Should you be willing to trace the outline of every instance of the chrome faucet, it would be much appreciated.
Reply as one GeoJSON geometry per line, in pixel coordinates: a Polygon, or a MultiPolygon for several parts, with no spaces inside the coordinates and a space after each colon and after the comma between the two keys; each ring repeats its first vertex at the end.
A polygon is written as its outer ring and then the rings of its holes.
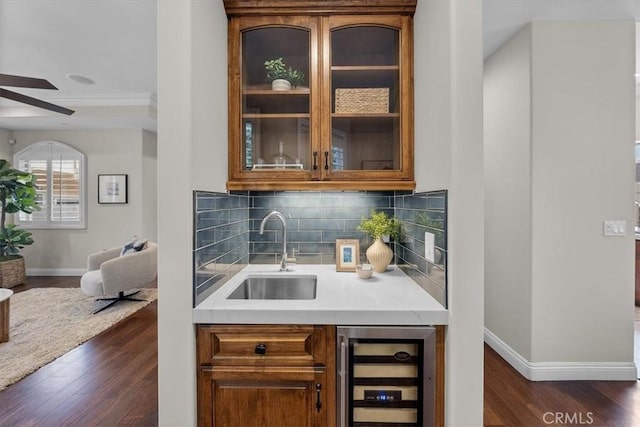
{"type": "Polygon", "coordinates": [[[259,233],[262,235],[264,232],[264,228],[266,221],[270,219],[273,216],[277,217],[282,223],[283,244],[283,248],[281,260],[280,265],[280,271],[289,271],[288,264],[295,264],[296,260],[294,257],[289,258],[287,254],[287,229],[286,220],[284,216],[279,212],[274,210],[265,216],[262,221],[260,227],[259,233]]]}

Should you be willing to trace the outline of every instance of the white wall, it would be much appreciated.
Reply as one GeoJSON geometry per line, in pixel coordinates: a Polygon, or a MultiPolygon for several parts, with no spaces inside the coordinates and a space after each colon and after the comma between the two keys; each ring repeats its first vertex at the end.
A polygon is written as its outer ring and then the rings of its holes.
{"type": "MultiPolygon", "coordinates": [[[[87,255],[104,248],[120,246],[135,234],[155,241],[155,227],[150,228],[143,224],[146,220],[155,224],[156,210],[145,210],[143,219],[144,199],[153,198],[156,191],[155,180],[143,179],[143,131],[137,130],[82,131],[78,130],[68,131],[14,131],[13,135],[17,142],[14,147],[15,153],[33,143],[45,140],[55,140],[69,145],[86,155],[86,172],[87,220],[85,229],[40,230],[36,229],[32,230],[35,243],[23,250],[26,262],[28,274],[81,274],[86,268],[87,255]],[[128,174],[128,203],[120,205],[97,204],[97,174],[128,174]],[[149,185],[143,189],[143,184],[149,185]]],[[[149,134],[146,140],[146,169],[153,169],[155,161],[155,135],[149,134]]]]}
{"type": "Polygon", "coordinates": [[[141,233],[140,237],[148,239],[152,241],[157,241],[158,184],[157,137],[155,133],[147,131],[143,131],[142,135],[141,166],[141,188],[142,192],[141,229],[141,233]]]}
{"type": "Polygon", "coordinates": [[[9,141],[12,137],[12,132],[8,130],[4,129],[0,129],[0,159],[4,159],[9,161],[13,164],[13,150],[12,145],[9,144],[9,141]]]}
{"type": "Polygon", "coordinates": [[[447,283],[450,318],[446,339],[446,424],[453,426],[469,426],[482,425],[483,407],[483,282],[484,256],[482,129],[482,21],[481,2],[445,2],[438,0],[419,1],[414,21],[415,41],[415,166],[418,191],[448,189],[448,274],[447,283]]]}
{"type": "Polygon", "coordinates": [[[226,56],[227,22],[222,2],[187,0],[179,2],[158,2],[158,146],[159,224],[158,324],[159,425],[164,426],[183,426],[196,425],[196,371],[194,326],[191,322],[192,300],[192,191],[197,188],[203,190],[224,190],[227,176],[226,56]]]}
{"type": "MultiPolygon", "coordinates": [[[[514,141],[509,132],[496,126],[486,137],[487,158],[521,163],[523,159],[509,158],[508,153],[527,156],[531,171],[529,192],[517,197],[514,203],[530,200],[530,220],[526,215],[519,222],[516,214],[506,218],[506,225],[497,225],[501,218],[495,207],[487,208],[487,222],[504,228],[493,232],[508,232],[520,225],[531,228],[531,237],[521,257],[516,257],[516,262],[531,265],[531,277],[506,277],[500,274],[512,258],[502,260],[494,254],[524,250],[521,242],[494,239],[488,240],[487,272],[487,326],[496,338],[492,345],[516,351],[514,363],[531,379],[634,379],[633,354],[633,312],[634,244],[632,227],[625,237],[603,237],[603,220],[624,220],[630,228],[633,224],[635,106],[634,69],[634,22],[553,23],[533,22],[520,37],[530,38],[530,51],[524,42],[520,51],[510,44],[486,61],[487,99],[493,99],[493,107],[485,111],[486,123],[499,120],[508,128],[508,123],[521,122],[527,108],[520,102],[507,112],[497,108],[507,95],[501,92],[511,87],[491,84],[503,74],[512,80],[527,74],[513,65],[529,54],[531,71],[529,112],[531,129],[529,149],[513,150],[514,141]],[[528,331],[521,315],[514,318],[498,311],[513,304],[530,311],[531,325],[528,331]],[[524,336],[516,340],[506,324],[512,321],[519,325],[524,336]],[[530,340],[530,352],[521,346],[525,340],[530,340]],[[530,249],[530,262],[525,259],[530,249]],[[508,287],[518,287],[502,293],[508,287]]],[[[511,180],[514,174],[487,180],[488,192],[494,199],[510,197],[507,187],[496,185],[496,179],[511,180]]],[[[516,143],[522,145],[523,135],[518,133],[516,143]]]]}
{"type": "Polygon", "coordinates": [[[441,2],[429,0],[419,3],[414,18],[414,109],[415,126],[414,128],[415,176],[418,191],[434,191],[448,188],[450,184],[451,168],[451,146],[452,125],[451,110],[452,102],[451,98],[452,76],[450,72],[452,65],[452,33],[452,27],[448,2],[441,2]]]}
{"type": "Polygon", "coordinates": [[[227,92],[228,74],[227,47],[227,19],[221,2],[210,2],[194,1],[194,9],[192,14],[191,53],[191,81],[192,105],[197,107],[192,109],[191,116],[193,133],[192,138],[192,185],[195,190],[226,192],[228,147],[228,124],[227,120],[228,98],[227,92]]]}
{"type": "Polygon", "coordinates": [[[634,237],[632,232],[621,238],[602,237],[602,221],[606,219],[626,220],[629,225],[633,224],[634,184],[635,29],[633,21],[598,23],[537,23],[532,26],[533,87],[532,112],[533,129],[532,162],[535,176],[532,191],[533,221],[532,264],[535,279],[532,296],[533,309],[532,361],[538,362],[562,360],[616,362],[633,361],[633,331],[634,237]],[[585,313],[602,313],[604,306],[606,315],[585,318],[585,313]]]}
{"type": "Polygon", "coordinates": [[[531,356],[531,139],[531,94],[530,55],[531,33],[529,29],[520,32],[493,54],[484,64],[484,124],[485,202],[485,327],[505,341],[522,356],[530,360],[531,356]]]}

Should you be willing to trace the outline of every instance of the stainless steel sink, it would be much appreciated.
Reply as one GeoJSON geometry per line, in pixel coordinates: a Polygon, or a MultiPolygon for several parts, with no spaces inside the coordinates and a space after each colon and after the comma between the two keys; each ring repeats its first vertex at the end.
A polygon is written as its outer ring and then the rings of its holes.
{"type": "Polygon", "coordinates": [[[317,276],[313,275],[291,275],[287,273],[270,275],[249,275],[226,299],[258,299],[281,300],[308,300],[316,298],[317,276]]]}

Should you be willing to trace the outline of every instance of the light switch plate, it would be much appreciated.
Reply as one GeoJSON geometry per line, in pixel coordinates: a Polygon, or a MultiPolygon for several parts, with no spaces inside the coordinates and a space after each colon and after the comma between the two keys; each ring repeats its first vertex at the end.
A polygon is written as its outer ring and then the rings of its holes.
{"type": "Polygon", "coordinates": [[[425,256],[426,260],[432,263],[435,263],[435,235],[429,232],[425,232],[425,256]]]}
{"type": "Polygon", "coordinates": [[[603,223],[603,232],[604,236],[624,236],[626,233],[626,221],[605,220],[603,223]]]}

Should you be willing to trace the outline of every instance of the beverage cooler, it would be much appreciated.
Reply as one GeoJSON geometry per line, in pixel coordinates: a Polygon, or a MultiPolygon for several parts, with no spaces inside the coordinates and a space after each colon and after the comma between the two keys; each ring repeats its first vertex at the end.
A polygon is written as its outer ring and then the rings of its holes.
{"type": "Polygon", "coordinates": [[[434,425],[435,398],[435,354],[436,332],[434,327],[351,327],[343,326],[337,328],[338,422],[341,427],[404,427],[415,426],[428,427],[434,425]]]}

